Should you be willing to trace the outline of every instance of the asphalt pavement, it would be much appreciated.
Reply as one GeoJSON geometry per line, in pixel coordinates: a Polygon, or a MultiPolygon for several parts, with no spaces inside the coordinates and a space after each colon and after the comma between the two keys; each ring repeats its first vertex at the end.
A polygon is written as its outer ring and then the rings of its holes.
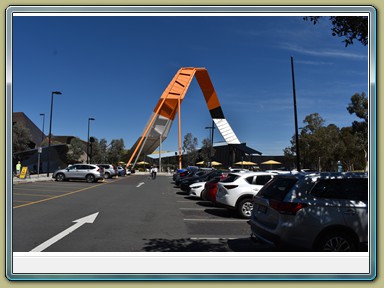
{"type": "MultiPolygon", "coordinates": [[[[48,177],[46,173],[42,174],[38,174],[28,175],[23,179],[21,179],[17,177],[13,177],[13,184],[19,184],[35,182],[51,181],[55,181],[56,180],[52,178],[52,173],[50,173],[48,177]]],[[[170,176],[172,175],[166,172],[159,172],[158,175],[170,176]]],[[[134,174],[140,175],[144,175],[148,174],[149,176],[149,172],[137,172],[134,174]]],[[[129,174],[128,176],[125,177],[129,177],[129,174]]]]}

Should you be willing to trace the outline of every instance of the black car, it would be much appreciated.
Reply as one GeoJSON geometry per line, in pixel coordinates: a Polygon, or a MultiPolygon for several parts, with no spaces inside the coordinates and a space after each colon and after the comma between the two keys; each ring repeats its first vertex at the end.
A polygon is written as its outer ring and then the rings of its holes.
{"type": "Polygon", "coordinates": [[[196,175],[198,174],[192,175],[194,176],[183,178],[180,184],[180,187],[183,192],[184,191],[188,192],[190,191],[190,187],[189,186],[194,183],[208,181],[218,176],[220,176],[222,175],[222,171],[220,170],[213,170],[211,171],[199,171],[203,173],[196,175]]]}
{"type": "Polygon", "coordinates": [[[188,179],[192,177],[200,176],[207,173],[207,171],[193,171],[195,172],[190,171],[188,174],[181,176],[175,181],[175,185],[176,187],[180,187],[181,183],[186,179],[188,179]]]}

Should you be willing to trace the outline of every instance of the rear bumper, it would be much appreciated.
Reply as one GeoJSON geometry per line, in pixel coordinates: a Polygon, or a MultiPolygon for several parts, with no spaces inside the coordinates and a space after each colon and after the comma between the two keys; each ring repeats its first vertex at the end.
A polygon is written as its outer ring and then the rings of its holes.
{"type": "Polygon", "coordinates": [[[248,221],[251,227],[252,235],[253,236],[258,239],[270,245],[271,246],[278,248],[281,248],[283,245],[280,237],[263,229],[256,225],[255,224],[252,220],[248,221]]]}

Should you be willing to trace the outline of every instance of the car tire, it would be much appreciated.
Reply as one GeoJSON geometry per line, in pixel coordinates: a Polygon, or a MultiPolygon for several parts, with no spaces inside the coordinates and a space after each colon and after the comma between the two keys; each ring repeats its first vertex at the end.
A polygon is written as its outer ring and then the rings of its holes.
{"type": "Polygon", "coordinates": [[[86,177],[86,181],[87,183],[91,183],[95,182],[95,176],[90,174],[91,175],[87,175],[86,177]]]}
{"type": "Polygon", "coordinates": [[[321,252],[356,252],[358,246],[354,238],[348,233],[344,231],[330,231],[322,235],[319,239],[315,245],[315,250],[321,252]]]}
{"type": "Polygon", "coordinates": [[[240,201],[237,205],[237,211],[238,215],[242,218],[246,218],[247,219],[251,218],[251,215],[253,207],[252,199],[250,198],[245,198],[241,200],[240,201]]]}
{"type": "Polygon", "coordinates": [[[62,173],[60,173],[55,176],[56,181],[63,182],[61,181],[65,181],[65,175],[62,173]]]}
{"type": "Polygon", "coordinates": [[[104,179],[108,179],[112,177],[111,176],[109,172],[106,172],[104,175],[104,179]]]}

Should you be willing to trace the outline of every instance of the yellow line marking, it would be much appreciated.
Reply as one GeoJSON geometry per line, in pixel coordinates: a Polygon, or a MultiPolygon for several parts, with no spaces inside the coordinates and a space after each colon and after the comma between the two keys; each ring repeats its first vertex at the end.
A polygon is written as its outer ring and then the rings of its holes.
{"type": "Polygon", "coordinates": [[[43,199],[36,201],[31,202],[24,204],[16,206],[13,207],[13,209],[19,208],[27,206],[32,205],[43,202],[59,198],[73,194],[81,192],[87,190],[106,184],[107,183],[102,183],[97,185],[96,185],[84,188],[84,189],[77,190],[67,193],[55,196],[48,198],[43,199]]]}

